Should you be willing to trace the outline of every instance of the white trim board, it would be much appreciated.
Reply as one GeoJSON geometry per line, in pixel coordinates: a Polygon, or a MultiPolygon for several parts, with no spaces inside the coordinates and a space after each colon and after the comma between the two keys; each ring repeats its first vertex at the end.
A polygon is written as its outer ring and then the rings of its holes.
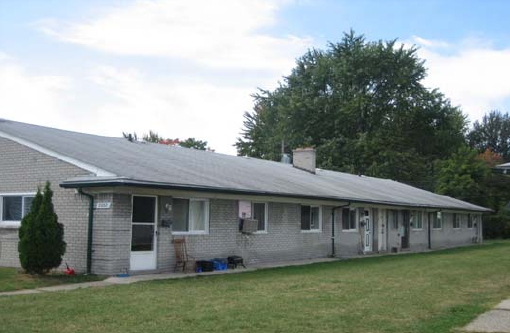
{"type": "Polygon", "coordinates": [[[4,132],[0,131],[0,137],[8,139],[15,142],[39,152],[44,154],[58,159],[90,172],[94,173],[97,176],[117,176],[110,172],[93,165],[89,164],[68,156],[66,156],[48,149],[26,140],[11,135],[4,132]]]}

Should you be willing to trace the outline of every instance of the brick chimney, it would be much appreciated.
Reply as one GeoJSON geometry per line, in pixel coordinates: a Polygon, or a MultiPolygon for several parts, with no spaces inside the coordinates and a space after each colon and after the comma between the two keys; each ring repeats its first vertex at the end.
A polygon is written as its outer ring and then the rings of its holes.
{"type": "Polygon", "coordinates": [[[308,147],[306,148],[300,148],[293,150],[293,166],[296,168],[315,174],[316,164],[316,153],[314,148],[308,147]]]}

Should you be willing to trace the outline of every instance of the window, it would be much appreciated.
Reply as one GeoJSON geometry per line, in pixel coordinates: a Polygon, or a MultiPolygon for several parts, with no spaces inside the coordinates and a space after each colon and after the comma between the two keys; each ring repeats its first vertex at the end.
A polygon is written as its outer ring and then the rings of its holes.
{"type": "Polygon", "coordinates": [[[5,195],[0,195],[0,222],[16,222],[17,225],[22,219],[30,210],[31,205],[35,194],[25,194],[21,195],[13,194],[7,194],[5,195]]]}
{"type": "Polygon", "coordinates": [[[398,229],[398,211],[394,210],[389,210],[388,213],[388,225],[392,225],[391,226],[394,230],[398,229]]]}
{"type": "Polygon", "coordinates": [[[467,228],[472,229],[473,227],[473,219],[474,217],[470,214],[468,214],[467,224],[467,228]]]}
{"type": "Polygon", "coordinates": [[[261,203],[253,202],[252,205],[252,218],[257,220],[258,222],[257,232],[266,232],[267,230],[267,203],[261,203]]]}
{"type": "Polygon", "coordinates": [[[431,213],[429,214],[429,218],[432,222],[432,228],[435,229],[441,229],[442,227],[442,214],[441,212],[437,212],[435,213],[431,213]]]}
{"type": "Polygon", "coordinates": [[[182,199],[174,198],[172,206],[173,220],[172,228],[174,233],[207,233],[209,220],[209,201],[205,199],[182,199]]]}
{"type": "Polygon", "coordinates": [[[459,229],[461,228],[462,214],[458,214],[454,213],[453,216],[453,228],[455,229],[459,229]]]}
{"type": "Polygon", "coordinates": [[[301,205],[301,231],[321,231],[321,210],[319,206],[311,206],[301,205]]]}
{"type": "Polygon", "coordinates": [[[413,229],[423,229],[423,216],[422,212],[418,211],[413,211],[411,217],[411,224],[413,229]]]}
{"type": "Polygon", "coordinates": [[[344,208],[342,211],[342,229],[347,231],[351,230],[355,230],[357,229],[356,218],[356,210],[354,209],[344,208]]]}

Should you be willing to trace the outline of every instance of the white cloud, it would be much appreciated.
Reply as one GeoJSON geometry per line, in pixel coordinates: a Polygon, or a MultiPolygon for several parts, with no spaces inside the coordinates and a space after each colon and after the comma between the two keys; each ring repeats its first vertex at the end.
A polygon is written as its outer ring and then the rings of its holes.
{"type": "MultiPolygon", "coordinates": [[[[232,146],[241,129],[243,112],[251,109],[253,104],[251,95],[257,86],[267,88],[274,87],[281,76],[287,74],[294,65],[294,59],[302,54],[311,44],[311,39],[289,35],[273,36],[266,30],[276,24],[276,13],[287,0],[265,0],[185,1],[169,0],[165,1],[140,1],[102,9],[93,9],[93,15],[78,22],[63,22],[60,17],[43,19],[34,24],[39,31],[59,41],[99,51],[99,57],[91,57],[95,63],[81,64],[69,72],[69,76],[35,75],[28,69],[0,52],[0,109],[4,118],[102,135],[119,136],[122,131],[135,131],[140,135],[152,129],[164,137],[180,138],[195,137],[206,141],[219,152],[234,154],[236,150],[232,146]],[[187,65],[178,74],[170,71],[153,74],[166,63],[187,65]],[[158,66],[152,66],[152,59],[158,59],[158,66]],[[217,72],[229,72],[227,77],[217,72]],[[121,61],[112,65],[112,59],[121,61]]],[[[65,68],[59,68],[60,72],[67,73],[65,68]]]]}
{"type": "Polygon", "coordinates": [[[419,46],[418,55],[426,61],[425,65],[428,69],[428,76],[425,80],[425,86],[432,88],[438,88],[451,100],[453,105],[460,105],[463,111],[468,114],[472,121],[481,119],[484,114],[492,109],[510,112],[507,108],[510,97],[510,68],[508,64],[510,60],[510,48],[504,49],[497,49],[488,43],[476,43],[471,39],[467,39],[456,44],[427,40],[420,38],[415,38],[414,43],[419,46]]]}
{"type": "Polygon", "coordinates": [[[112,54],[168,57],[188,60],[212,67],[231,68],[270,69],[281,71],[292,67],[294,58],[302,53],[311,43],[311,39],[292,36],[275,37],[261,31],[275,24],[277,11],[283,1],[255,0],[225,0],[219,1],[197,0],[182,1],[178,0],[166,1],[138,1],[128,6],[111,8],[105,14],[80,23],[63,24],[53,19],[40,20],[36,25],[41,31],[62,41],[81,45],[112,54]]]}
{"type": "Polygon", "coordinates": [[[240,114],[251,104],[250,89],[246,88],[226,87],[221,87],[205,82],[200,82],[195,80],[155,79],[144,75],[138,71],[133,69],[127,70],[103,66],[95,70],[89,80],[101,86],[108,95],[116,97],[100,105],[90,115],[95,121],[87,131],[98,132],[118,136],[122,131],[135,132],[140,135],[152,130],[165,137],[176,138],[195,137],[199,139],[208,141],[210,146],[220,152],[234,154],[235,150],[232,146],[239,131],[240,114]]]}
{"type": "Polygon", "coordinates": [[[29,74],[25,68],[15,61],[12,57],[5,53],[0,52],[0,117],[8,119],[12,119],[25,122],[36,122],[47,125],[53,124],[63,117],[61,113],[67,103],[73,100],[72,87],[72,80],[67,76],[35,75],[29,74]]]}

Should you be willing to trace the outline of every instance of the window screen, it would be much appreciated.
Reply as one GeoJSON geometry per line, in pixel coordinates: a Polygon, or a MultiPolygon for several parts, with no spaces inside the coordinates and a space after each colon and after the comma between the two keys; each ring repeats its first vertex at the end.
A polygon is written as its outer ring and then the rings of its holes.
{"type": "Polygon", "coordinates": [[[137,222],[144,223],[142,222],[151,223],[155,223],[155,205],[156,197],[151,197],[133,196],[133,215],[132,222],[137,222]]]}

